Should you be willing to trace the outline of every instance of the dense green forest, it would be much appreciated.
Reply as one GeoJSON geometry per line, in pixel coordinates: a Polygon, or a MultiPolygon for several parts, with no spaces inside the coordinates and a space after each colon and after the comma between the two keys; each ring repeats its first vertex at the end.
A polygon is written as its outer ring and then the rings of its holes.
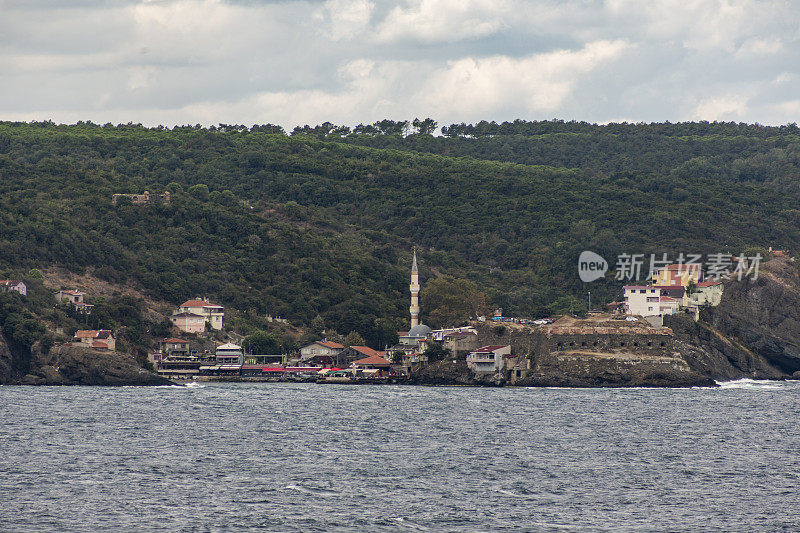
{"type": "Polygon", "coordinates": [[[408,271],[412,246],[418,246],[422,282],[445,275],[471,280],[508,314],[535,317],[584,306],[588,289],[595,303],[617,298],[621,283],[610,279],[585,285],[576,276],[576,259],[583,249],[595,250],[612,262],[619,253],[733,252],[769,245],[796,250],[800,241],[800,130],[794,125],[778,127],[725,123],[635,124],[598,125],[557,121],[446,125],[436,137],[434,121],[384,122],[351,129],[330,124],[296,128],[290,135],[273,125],[157,128],[127,125],[0,123],[0,274],[13,275],[56,264],[79,273],[87,269],[114,283],[135,282],[153,296],[176,304],[190,296],[205,295],[245,313],[280,315],[305,325],[320,315],[326,327],[345,333],[356,331],[377,347],[395,330],[406,326],[408,271]],[[111,205],[112,193],[172,192],[171,205],[111,205]]]}

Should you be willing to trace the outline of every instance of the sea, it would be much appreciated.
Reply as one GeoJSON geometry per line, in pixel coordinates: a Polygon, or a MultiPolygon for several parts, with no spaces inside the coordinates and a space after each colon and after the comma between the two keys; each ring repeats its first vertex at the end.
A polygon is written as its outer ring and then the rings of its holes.
{"type": "Polygon", "coordinates": [[[800,383],[740,380],[709,389],[594,389],[368,386],[273,383],[206,383],[180,387],[1,387],[0,531],[187,531],[800,531],[800,383]]]}

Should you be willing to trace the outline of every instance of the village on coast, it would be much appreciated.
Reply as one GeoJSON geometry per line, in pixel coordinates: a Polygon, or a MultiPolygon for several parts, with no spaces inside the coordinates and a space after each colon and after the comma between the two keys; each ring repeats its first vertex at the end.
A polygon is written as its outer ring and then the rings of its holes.
{"type": "MultiPolygon", "coordinates": [[[[499,308],[490,317],[479,316],[467,323],[433,330],[420,321],[420,288],[417,255],[414,249],[410,271],[410,330],[397,332],[398,343],[379,350],[364,345],[350,344],[324,338],[310,343],[291,353],[253,353],[242,346],[241,338],[224,330],[225,308],[202,297],[190,299],[175,308],[169,318],[175,335],[159,339],[147,356],[152,367],[161,376],[178,381],[284,381],[331,383],[405,383],[431,363],[432,348],[465,362],[468,369],[477,378],[495,377],[512,384],[530,374],[533,352],[543,350],[563,357],[568,355],[585,356],[627,353],[668,355],[671,349],[671,331],[663,326],[664,316],[685,312],[697,321],[701,307],[719,305],[724,286],[720,278],[704,280],[704,271],[695,264],[667,264],[652,273],[647,283],[624,285],[621,301],[608,303],[604,312],[591,312],[583,318],[569,315],[535,320],[504,316],[499,308]],[[513,336],[500,340],[504,331],[538,333],[548,339],[543,343],[516,342],[513,336]],[[217,340],[211,348],[200,349],[213,334],[217,340]]],[[[71,343],[100,352],[116,350],[115,332],[105,329],[76,331],[71,343]]],[[[86,293],[77,289],[60,289],[54,295],[57,304],[71,306],[78,314],[91,315],[93,305],[86,301],[86,293]]],[[[25,294],[25,283],[15,280],[0,281],[3,290],[25,294]]]]}

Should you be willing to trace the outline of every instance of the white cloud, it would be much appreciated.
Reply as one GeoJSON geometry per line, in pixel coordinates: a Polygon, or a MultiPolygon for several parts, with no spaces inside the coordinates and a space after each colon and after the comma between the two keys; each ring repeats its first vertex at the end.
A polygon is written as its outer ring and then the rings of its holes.
{"type": "Polygon", "coordinates": [[[734,94],[702,99],[696,106],[690,119],[695,120],[722,121],[739,120],[747,115],[748,96],[734,94]]]}
{"type": "Polygon", "coordinates": [[[44,0],[2,3],[0,22],[0,119],[84,120],[157,124],[274,122],[289,127],[328,120],[352,125],[388,117],[398,119],[429,115],[443,124],[462,121],[561,118],[605,122],[625,116],[629,121],[698,119],[729,119],[775,123],[800,122],[796,98],[800,91],[800,11],[783,0],[610,0],[601,3],[582,0],[241,0],[118,0],[111,2],[44,0]]]}
{"type": "Polygon", "coordinates": [[[750,38],[743,43],[736,51],[735,56],[738,59],[771,55],[776,54],[784,50],[784,46],[780,40],[775,38],[750,38]]]}
{"type": "Polygon", "coordinates": [[[351,39],[363,33],[368,27],[374,6],[373,2],[369,0],[327,0],[321,9],[315,13],[315,20],[321,20],[326,25],[322,33],[334,41],[345,39],[351,39]]]}
{"type": "Polygon", "coordinates": [[[511,2],[504,0],[412,0],[404,7],[394,7],[377,29],[376,37],[379,42],[390,42],[407,39],[411,39],[429,43],[458,41],[467,38],[483,37],[498,32],[506,23],[506,19],[511,13],[511,2]]]}
{"type": "Polygon", "coordinates": [[[629,46],[625,41],[618,40],[590,42],[580,50],[562,50],[519,58],[500,56],[479,59],[467,58],[455,61],[429,78],[418,97],[432,109],[446,110],[448,114],[455,114],[458,108],[470,109],[469,114],[483,113],[490,117],[493,112],[512,106],[526,112],[555,112],[570,95],[582,76],[603,64],[618,58],[629,46]]]}

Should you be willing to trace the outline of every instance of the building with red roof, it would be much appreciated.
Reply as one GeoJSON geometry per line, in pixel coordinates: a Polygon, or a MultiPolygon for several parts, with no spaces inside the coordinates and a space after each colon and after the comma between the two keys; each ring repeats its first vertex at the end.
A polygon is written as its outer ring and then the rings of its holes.
{"type": "Polygon", "coordinates": [[[73,344],[84,346],[96,349],[115,351],[115,338],[110,330],[78,330],[73,337],[73,344]]]}
{"type": "Polygon", "coordinates": [[[489,345],[474,350],[467,355],[467,367],[477,374],[484,374],[493,373],[505,369],[505,359],[511,356],[511,345],[489,345]]]}
{"type": "MultiPolygon", "coordinates": [[[[204,322],[210,324],[211,328],[215,330],[221,330],[223,326],[224,314],[224,307],[222,306],[210,303],[208,299],[200,298],[190,299],[181,304],[178,309],[174,312],[174,316],[183,313],[190,313],[194,315],[198,315],[204,318],[204,322]]],[[[206,329],[204,325],[203,331],[206,329]]],[[[186,329],[180,328],[186,331],[186,329]]]]}
{"type": "Polygon", "coordinates": [[[300,359],[303,363],[328,367],[334,364],[335,359],[345,348],[345,346],[336,342],[326,340],[314,342],[300,349],[300,359]]]}

